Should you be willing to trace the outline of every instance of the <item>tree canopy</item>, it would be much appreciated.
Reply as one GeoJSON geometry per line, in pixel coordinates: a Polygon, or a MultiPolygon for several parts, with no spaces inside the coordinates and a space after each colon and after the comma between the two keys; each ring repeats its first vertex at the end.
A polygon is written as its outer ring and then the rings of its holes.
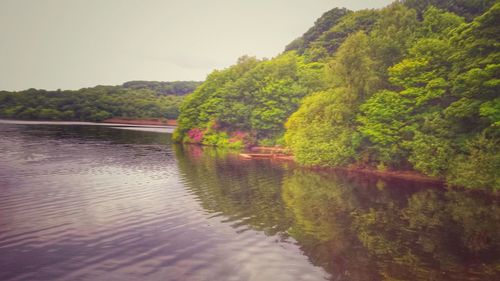
{"type": "Polygon", "coordinates": [[[191,81],[169,82],[139,81],[125,82],[122,86],[98,86],[91,88],[84,88],[76,91],[66,90],[49,91],[33,89],[17,92],[0,91],[0,117],[7,118],[39,120],[68,120],[91,121],[101,121],[113,117],[140,118],[161,118],[176,119],[179,113],[179,106],[184,96],[192,92],[200,83],[191,81]]]}
{"type": "Polygon", "coordinates": [[[174,137],[178,140],[216,145],[241,144],[287,145],[301,165],[320,166],[357,166],[380,169],[413,170],[430,176],[443,178],[451,185],[500,188],[500,48],[498,43],[500,38],[500,2],[475,0],[439,1],[408,0],[396,2],[382,9],[351,12],[344,9],[334,9],[326,13],[302,36],[288,45],[283,53],[269,60],[244,57],[227,69],[212,72],[201,86],[183,102],[177,130],[174,137]]]}

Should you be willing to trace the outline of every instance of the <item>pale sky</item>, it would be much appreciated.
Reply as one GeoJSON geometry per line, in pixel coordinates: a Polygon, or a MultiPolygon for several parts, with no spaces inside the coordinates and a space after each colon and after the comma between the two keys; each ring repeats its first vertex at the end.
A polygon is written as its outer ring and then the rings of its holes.
{"type": "Polygon", "coordinates": [[[0,90],[23,90],[28,88],[55,89],[76,89],[98,85],[116,85],[131,80],[173,81],[178,80],[203,80],[212,70],[224,68],[235,63],[238,57],[246,54],[259,57],[273,57],[282,52],[287,44],[304,33],[325,12],[335,7],[345,7],[353,10],[382,7],[394,1],[391,0],[228,0],[0,0],[0,90]]]}

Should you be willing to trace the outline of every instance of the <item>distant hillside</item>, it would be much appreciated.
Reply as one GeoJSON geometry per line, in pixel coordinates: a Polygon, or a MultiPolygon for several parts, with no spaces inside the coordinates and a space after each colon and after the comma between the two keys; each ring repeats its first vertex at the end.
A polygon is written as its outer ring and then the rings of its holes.
{"type": "Polygon", "coordinates": [[[131,81],[118,86],[98,86],[73,90],[62,90],[50,91],[39,89],[32,89],[16,92],[0,91],[0,118],[39,120],[68,120],[91,121],[100,121],[110,118],[161,118],[176,119],[179,113],[179,106],[185,95],[192,93],[201,82],[187,81],[167,82],[145,81],[131,81]]]}
{"type": "Polygon", "coordinates": [[[129,89],[148,89],[153,91],[156,93],[164,95],[175,95],[179,96],[188,94],[194,91],[202,82],[196,81],[179,81],[169,82],[147,81],[131,81],[123,83],[122,87],[129,89]]]}

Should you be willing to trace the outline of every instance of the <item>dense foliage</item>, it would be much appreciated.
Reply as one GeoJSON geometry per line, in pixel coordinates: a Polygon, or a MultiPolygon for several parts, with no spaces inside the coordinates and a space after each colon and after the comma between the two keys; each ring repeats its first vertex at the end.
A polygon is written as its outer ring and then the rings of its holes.
{"type": "Polygon", "coordinates": [[[0,117],[20,119],[100,121],[113,117],[138,118],[161,118],[176,119],[179,113],[179,107],[184,95],[193,91],[201,83],[197,82],[160,82],[134,81],[125,83],[121,86],[98,86],[91,88],[85,88],[75,91],[65,90],[50,91],[33,89],[17,92],[0,91],[0,117]]]}
{"type": "Polygon", "coordinates": [[[229,138],[229,143],[237,141],[241,144],[258,139],[263,142],[272,143],[280,138],[284,132],[283,124],[286,120],[297,108],[301,98],[314,91],[324,87],[324,83],[321,78],[324,65],[316,62],[306,63],[303,56],[299,56],[294,52],[289,52],[270,60],[260,61],[251,57],[243,57],[239,59],[237,64],[221,71],[215,71],[207,77],[206,81],[190,95],[186,99],[181,107],[181,114],[178,120],[179,126],[174,138],[188,142],[201,142],[205,144],[220,145],[224,140],[229,138]],[[199,140],[191,138],[193,131],[202,131],[203,137],[199,140]],[[235,139],[235,135],[242,136],[235,139]]]}
{"type": "Polygon", "coordinates": [[[429,6],[433,6],[441,9],[450,11],[456,14],[464,17],[468,19],[472,19],[476,16],[480,15],[490,8],[498,0],[432,0],[402,0],[401,2],[407,6],[417,11],[421,16],[429,6]]]}
{"type": "Polygon", "coordinates": [[[500,188],[500,28],[500,5],[499,1],[479,0],[441,1],[408,0],[394,3],[382,9],[351,12],[344,9],[334,9],[324,14],[310,30],[287,46],[284,53],[270,60],[260,60],[246,57],[230,68],[210,74],[207,79],[182,105],[175,139],[215,145],[226,145],[232,142],[270,144],[287,144],[300,164],[320,166],[345,166],[352,165],[382,169],[400,169],[415,170],[430,176],[445,178],[450,185],[500,188]],[[242,137],[234,138],[235,133],[242,137]]]}

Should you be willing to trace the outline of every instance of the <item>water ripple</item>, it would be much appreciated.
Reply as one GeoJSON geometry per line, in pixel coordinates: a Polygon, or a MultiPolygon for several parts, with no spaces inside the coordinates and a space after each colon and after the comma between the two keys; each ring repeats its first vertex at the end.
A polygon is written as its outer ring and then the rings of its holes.
{"type": "MultiPolygon", "coordinates": [[[[256,215],[246,211],[230,217],[206,207],[200,200],[198,192],[210,192],[207,184],[198,191],[186,187],[187,180],[181,176],[175,154],[168,142],[161,144],[166,135],[145,132],[119,131],[103,127],[96,128],[83,126],[73,130],[67,127],[48,127],[1,125],[0,152],[2,156],[0,163],[0,280],[275,280],[320,280],[328,276],[322,269],[311,265],[294,244],[281,248],[274,238],[248,227],[246,223],[256,215]]],[[[227,178],[230,183],[237,184],[238,178],[227,178]]],[[[271,184],[266,178],[258,184],[271,184]]]]}

